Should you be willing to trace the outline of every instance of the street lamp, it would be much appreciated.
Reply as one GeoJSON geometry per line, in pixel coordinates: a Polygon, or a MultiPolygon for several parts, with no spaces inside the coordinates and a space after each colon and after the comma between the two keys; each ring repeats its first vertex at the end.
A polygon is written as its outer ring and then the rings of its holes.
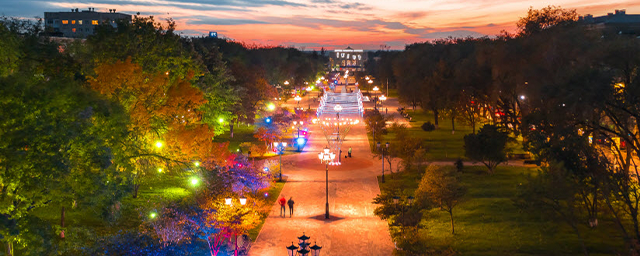
{"type": "MultiPolygon", "coordinates": [[[[312,90],[311,86],[310,86],[306,88],[308,98],[309,106],[308,104],[308,109],[310,109],[310,95],[312,90]]],[[[319,83],[319,80],[318,81],[319,83]]]]}
{"type": "Polygon", "coordinates": [[[374,109],[378,110],[377,109],[377,93],[379,90],[380,89],[376,86],[374,86],[373,89],[375,96],[374,105],[374,109]]]}
{"type": "Polygon", "coordinates": [[[317,241],[313,246],[309,247],[310,243],[306,242],[311,238],[303,234],[303,236],[297,238],[299,239],[298,243],[300,247],[294,245],[294,242],[292,242],[291,246],[287,246],[286,248],[288,251],[288,255],[291,256],[304,256],[312,252],[312,256],[318,256],[320,255],[320,251],[322,247],[317,245],[317,241]]]}
{"type": "Polygon", "coordinates": [[[273,144],[275,149],[276,149],[278,154],[280,155],[279,176],[279,180],[281,183],[282,179],[282,154],[284,153],[287,142],[274,142],[273,144]]]}
{"type": "Polygon", "coordinates": [[[329,213],[328,192],[328,166],[335,158],[335,154],[331,152],[330,151],[330,150],[327,145],[327,147],[325,147],[323,151],[318,154],[318,156],[322,163],[326,164],[326,206],[325,219],[329,219],[329,213]]]}
{"type": "Polygon", "coordinates": [[[294,98],[295,101],[297,101],[298,108],[299,106],[299,104],[301,100],[301,97],[298,95],[297,94],[294,98]]]}
{"type": "MultiPolygon", "coordinates": [[[[393,196],[393,202],[397,210],[399,202],[401,205],[401,214],[402,224],[404,227],[404,220],[405,204],[402,202],[400,202],[400,197],[398,196],[393,196]]],[[[412,196],[408,196],[406,202],[407,202],[407,206],[410,207],[412,204],[414,200],[414,197],[412,196]]]]}
{"type": "Polygon", "coordinates": [[[297,128],[297,137],[299,137],[300,133],[300,127],[303,126],[303,121],[293,121],[294,127],[297,128]]]}
{"type": "Polygon", "coordinates": [[[381,179],[382,183],[385,183],[384,168],[384,155],[386,151],[388,151],[390,145],[387,141],[384,148],[381,148],[381,143],[379,142],[377,142],[377,148],[382,154],[382,177],[381,179]]]}
{"type": "MultiPolygon", "coordinates": [[[[236,229],[234,229],[235,241],[235,246],[234,255],[238,256],[238,230],[236,229]]],[[[225,197],[225,205],[232,207],[233,206],[232,199],[231,197],[227,197],[226,199],[225,197]]],[[[247,200],[247,198],[243,196],[239,198],[239,200],[241,205],[245,205],[247,200]]]]}

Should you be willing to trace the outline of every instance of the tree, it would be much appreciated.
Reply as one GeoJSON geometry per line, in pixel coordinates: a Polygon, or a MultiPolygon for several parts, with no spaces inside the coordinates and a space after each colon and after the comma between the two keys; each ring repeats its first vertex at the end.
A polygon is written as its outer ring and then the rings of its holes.
{"type": "Polygon", "coordinates": [[[548,6],[543,9],[537,10],[530,7],[526,17],[521,18],[516,24],[518,28],[520,36],[526,36],[534,34],[553,27],[566,25],[575,23],[577,20],[577,13],[575,9],[567,10],[554,6],[548,6]]]}
{"type": "Polygon", "coordinates": [[[560,218],[572,228],[580,241],[584,254],[588,256],[588,252],[579,228],[579,224],[581,219],[581,204],[582,200],[579,196],[582,183],[572,178],[572,174],[561,165],[555,163],[547,167],[543,168],[539,174],[529,180],[520,190],[516,203],[526,212],[536,213],[541,212],[549,215],[553,219],[560,218]]]}
{"type": "Polygon", "coordinates": [[[451,224],[451,230],[452,234],[455,234],[453,212],[454,207],[458,205],[462,200],[466,192],[466,188],[460,184],[459,174],[451,167],[444,167],[428,166],[420,181],[418,189],[415,191],[416,199],[416,203],[420,204],[426,208],[433,208],[431,206],[436,206],[449,213],[451,224]]]}
{"type": "Polygon", "coordinates": [[[494,173],[495,167],[501,163],[507,160],[506,156],[507,150],[506,145],[509,139],[508,135],[505,133],[500,131],[496,126],[490,125],[484,125],[478,132],[477,134],[469,134],[464,137],[465,156],[474,161],[482,162],[488,169],[489,173],[494,173]]]}

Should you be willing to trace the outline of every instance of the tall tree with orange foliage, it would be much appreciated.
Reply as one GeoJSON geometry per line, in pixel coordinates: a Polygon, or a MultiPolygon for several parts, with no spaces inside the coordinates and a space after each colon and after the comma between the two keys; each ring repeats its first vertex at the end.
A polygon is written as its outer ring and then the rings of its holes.
{"type": "Polygon", "coordinates": [[[90,87],[107,98],[122,104],[130,117],[128,125],[130,137],[122,140],[129,143],[131,147],[140,149],[128,157],[129,163],[133,168],[134,198],[144,177],[158,166],[166,166],[168,170],[171,166],[186,165],[190,162],[196,160],[202,161],[205,168],[217,165],[223,165],[229,154],[225,144],[216,144],[212,142],[214,132],[205,124],[201,123],[202,115],[198,108],[206,103],[203,93],[188,82],[191,75],[185,80],[180,79],[170,80],[167,73],[150,74],[142,71],[142,67],[128,60],[101,64],[94,71],[96,75],[89,80],[90,87]]]}

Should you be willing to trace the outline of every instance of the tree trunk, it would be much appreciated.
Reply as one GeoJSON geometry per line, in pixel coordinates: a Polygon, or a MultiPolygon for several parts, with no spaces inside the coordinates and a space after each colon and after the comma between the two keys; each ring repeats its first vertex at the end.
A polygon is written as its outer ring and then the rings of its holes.
{"type": "Polygon", "coordinates": [[[475,134],[476,122],[474,121],[471,122],[472,126],[472,134],[475,134]]]}
{"type": "Polygon", "coordinates": [[[452,134],[456,133],[455,132],[455,114],[452,114],[451,118],[452,128],[452,134]]]}
{"type": "Polygon", "coordinates": [[[60,234],[60,238],[65,238],[65,234],[64,230],[65,224],[65,209],[64,205],[61,209],[61,228],[63,228],[63,229],[60,234]]]}
{"type": "Polygon", "coordinates": [[[13,256],[13,248],[11,240],[6,242],[7,256],[13,256]]]}
{"type": "Polygon", "coordinates": [[[571,225],[575,232],[578,237],[581,244],[582,249],[585,256],[588,256],[589,254],[587,250],[587,248],[584,242],[584,240],[581,235],[576,225],[572,224],[571,225]]]}
{"type": "Polygon", "coordinates": [[[432,109],[432,110],[434,114],[434,124],[436,129],[438,129],[438,125],[439,113],[437,109],[432,109]]]}
{"type": "Polygon", "coordinates": [[[233,138],[234,136],[234,122],[232,119],[229,124],[230,128],[230,137],[233,138]]]}
{"type": "Polygon", "coordinates": [[[141,185],[137,184],[134,184],[134,192],[133,197],[134,199],[137,198],[138,194],[139,186],[141,185]]]}
{"type": "Polygon", "coordinates": [[[450,215],[451,229],[452,234],[455,234],[454,223],[452,212],[452,209],[451,209],[448,211],[450,215]]]}

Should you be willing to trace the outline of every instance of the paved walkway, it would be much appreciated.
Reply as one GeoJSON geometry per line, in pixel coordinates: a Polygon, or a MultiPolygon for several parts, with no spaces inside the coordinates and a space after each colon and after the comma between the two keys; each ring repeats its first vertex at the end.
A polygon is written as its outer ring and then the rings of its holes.
{"type": "Polygon", "coordinates": [[[393,245],[389,234],[387,223],[372,214],[376,206],[371,203],[373,198],[380,193],[376,177],[380,171],[379,160],[373,158],[370,152],[364,124],[360,123],[351,129],[344,142],[342,148],[345,155],[350,145],[353,149],[353,158],[345,159],[342,154],[342,166],[329,166],[329,199],[331,219],[325,221],[325,165],[320,163],[317,154],[326,146],[327,142],[318,125],[310,126],[311,137],[304,153],[284,156],[282,160],[293,164],[284,166],[283,173],[289,178],[281,193],[287,198],[293,197],[295,204],[293,217],[279,217],[280,208],[278,204],[274,205],[258,237],[252,246],[249,255],[256,256],[275,256],[286,255],[287,251],[285,247],[297,242],[297,237],[304,233],[311,237],[310,241],[323,247],[321,255],[392,255],[393,245]]]}

